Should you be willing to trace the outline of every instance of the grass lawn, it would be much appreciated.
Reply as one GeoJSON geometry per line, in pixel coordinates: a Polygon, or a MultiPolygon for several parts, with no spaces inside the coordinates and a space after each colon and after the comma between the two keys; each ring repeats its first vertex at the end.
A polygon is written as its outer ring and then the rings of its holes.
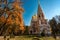
{"type": "MultiPolygon", "coordinates": [[[[30,36],[32,37],[28,36],[15,36],[14,38],[10,38],[9,36],[9,40],[36,40],[37,37],[39,40],[55,40],[53,37],[40,37],[30,36]]],[[[58,39],[57,40],[60,40],[60,38],[58,39]]],[[[8,37],[5,38],[8,39],[8,37]]],[[[0,39],[2,40],[1,37],[0,39]]]]}
{"type": "MultiPolygon", "coordinates": [[[[20,36],[15,36],[15,38],[10,38],[10,40],[33,40],[33,38],[38,38],[36,37],[32,37],[20,36]]],[[[39,36],[39,40],[55,40],[53,37],[42,37],[40,38],[39,36]]],[[[60,38],[58,39],[57,40],[60,40],[60,38]]]]}

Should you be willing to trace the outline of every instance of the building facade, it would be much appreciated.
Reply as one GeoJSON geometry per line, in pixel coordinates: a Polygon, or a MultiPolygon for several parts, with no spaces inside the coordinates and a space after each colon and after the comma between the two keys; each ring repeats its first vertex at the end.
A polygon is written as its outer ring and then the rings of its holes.
{"type": "Polygon", "coordinates": [[[29,28],[29,34],[41,34],[43,32],[46,34],[51,34],[51,28],[47,20],[48,19],[45,19],[44,15],[40,6],[40,4],[38,4],[38,10],[37,15],[35,15],[32,17],[31,24],[29,28]]]}

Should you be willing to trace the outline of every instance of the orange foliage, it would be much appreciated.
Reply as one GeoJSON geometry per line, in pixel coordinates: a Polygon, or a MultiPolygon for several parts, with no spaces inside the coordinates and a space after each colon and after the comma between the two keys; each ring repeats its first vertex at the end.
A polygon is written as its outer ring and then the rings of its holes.
{"type": "Polygon", "coordinates": [[[23,8],[19,6],[20,5],[16,2],[14,2],[13,5],[13,7],[16,11],[13,12],[13,15],[16,16],[14,21],[13,19],[12,21],[12,16],[9,16],[8,21],[7,19],[7,24],[13,24],[15,21],[16,25],[20,25],[20,30],[24,31],[25,30],[24,25],[23,19],[22,16],[22,12],[24,12],[23,8]]]}
{"type": "Polygon", "coordinates": [[[15,21],[17,25],[20,23],[18,18],[16,18],[16,21],[15,21]]]}
{"type": "Polygon", "coordinates": [[[13,7],[18,11],[15,11],[15,15],[16,13],[19,18],[16,18],[16,23],[20,25],[20,30],[25,30],[23,20],[22,16],[22,12],[24,12],[23,8],[19,6],[19,5],[16,1],[13,5],[13,7]]]}
{"type": "MultiPolygon", "coordinates": [[[[1,22],[5,23],[6,21],[6,25],[10,24],[14,25],[14,23],[17,25],[19,25],[19,29],[23,31],[25,30],[24,24],[22,16],[23,11],[24,12],[23,8],[18,5],[21,5],[17,2],[14,2],[13,4],[13,8],[16,9],[12,11],[14,12],[10,11],[8,11],[5,13],[9,16],[6,18],[3,16],[0,17],[0,22],[1,22]],[[14,20],[12,19],[12,15],[16,17],[14,17],[13,16],[14,20]]],[[[16,25],[17,29],[14,30],[17,32],[18,32],[18,28],[16,25]]],[[[9,31],[10,32],[12,31],[8,28],[7,33],[9,31]]],[[[6,10],[5,9],[5,11],[6,11],[6,10]]]]}
{"type": "Polygon", "coordinates": [[[0,18],[0,22],[3,22],[4,23],[6,19],[4,18],[6,17],[2,16],[0,18]]]}
{"type": "Polygon", "coordinates": [[[10,16],[7,20],[7,24],[13,24],[11,17],[10,16]]]}

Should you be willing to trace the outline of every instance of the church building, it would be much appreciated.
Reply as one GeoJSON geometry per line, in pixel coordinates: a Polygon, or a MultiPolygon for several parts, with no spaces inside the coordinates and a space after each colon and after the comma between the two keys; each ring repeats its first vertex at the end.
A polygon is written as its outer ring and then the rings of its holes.
{"type": "Polygon", "coordinates": [[[29,34],[41,34],[43,31],[45,34],[49,34],[50,36],[51,32],[51,28],[47,20],[46,18],[45,20],[44,14],[40,6],[40,2],[38,5],[38,10],[36,15],[32,16],[31,24],[30,25],[29,30],[29,34]]]}

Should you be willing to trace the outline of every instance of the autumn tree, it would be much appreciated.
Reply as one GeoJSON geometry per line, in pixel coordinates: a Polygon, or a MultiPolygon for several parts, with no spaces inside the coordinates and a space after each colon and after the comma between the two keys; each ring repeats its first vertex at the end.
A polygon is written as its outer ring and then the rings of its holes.
{"type": "Polygon", "coordinates": [[[0,10],[0,21],[2,22],[0,23],[0,35],[10,35],[11,33],[13,33],[17,35],[21,31],[22,34],[24,32],[25,28],[24,28],[24,22],[23,22],[22,14],[24,11],[20,4],[22,3],[19,0],[15,0],[13,2],[8,2],[8,0],[2,0],[0,2],[1,5],[0,5],[0,8],[1,10],[0,10]],[[4,6],[1,6],[2,5],[4,4],[4,6]],[[10,5],[10,4],[12,4],[10,5]],[[11,6],[9,7],[9,6],[11,6]],[[4,34],[5,33],[5,34],[4,34]]]}

